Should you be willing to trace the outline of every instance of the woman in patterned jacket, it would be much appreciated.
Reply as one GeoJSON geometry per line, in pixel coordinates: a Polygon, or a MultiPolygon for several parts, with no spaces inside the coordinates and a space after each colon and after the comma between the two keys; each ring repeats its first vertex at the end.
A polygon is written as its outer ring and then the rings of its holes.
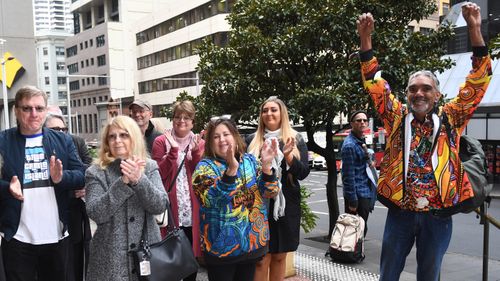
{"type": "Polygon", "coordinates": [[[202,247],[208,271],[209,281],[224,281],[228,280],[249,281],[253,280],[256,262],[267,253],[267,244],[269,237],[267,214],[264,198],[270,198],[276,195],[278,190],[277,179],[271,167],[271,162],[277,153],[278,145],[277,141],[269,142],[262,147],[260,164],[253,155],[245,154],[245,145],[234,124],[229,119],[218,119],[209,122],[206,131],[205,158],[200,161],[193,176],[193,187],[200,202],[200,225],[202,241],[202,247]]]}

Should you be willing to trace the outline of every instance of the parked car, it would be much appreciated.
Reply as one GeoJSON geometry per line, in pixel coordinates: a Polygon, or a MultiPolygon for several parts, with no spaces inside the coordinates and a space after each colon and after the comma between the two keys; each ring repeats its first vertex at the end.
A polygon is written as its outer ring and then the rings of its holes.
{"type": "Polygon", "coordinates": [[[327,164],[325,158],[322,156],[317,156],[313,159],[312,168],[319,170],[323,170],[327,169],[327,164]]]}
{"type": "Polygon", "coordinates": [[[312,168],[313,166],[313,161],[315,156],[314,152],[310,151],[308,151],[308,162],[309,168],[312,168]]]}

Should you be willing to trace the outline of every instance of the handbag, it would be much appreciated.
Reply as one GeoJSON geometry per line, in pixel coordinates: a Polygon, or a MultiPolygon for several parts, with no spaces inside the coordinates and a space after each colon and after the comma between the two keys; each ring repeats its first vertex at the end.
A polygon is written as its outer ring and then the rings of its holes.
{"type": "MultiPolygon", "coordinates": [[[[194,256],[190,242],[183,230],[177,227],[170,229],[165,238],[161,241],[156,243],[150,244],[147,238],[147,230],[146,213],[144,223],[141,240],[137,249],[129,251],[133,256],[139,281],[178,281],[196,272],[199,266],[194,256]]],[[[168,201],[167,200],[168,220],[173,223],[173,219],[168,201]]]]}
{"type": "MultiPolygon", "coordinates": [[[[161,214],[155,215],[155,219],[159,227],[167,227],[168,223],[168,208],[161,214]]],[[[169,193],[175,183],[184,163],[187,153],[189,149],[189,145],[184,149],[185,156],[181,162],[179,166],[175,176],[171,182],[167,191],[167,193],[169,193]]]]}

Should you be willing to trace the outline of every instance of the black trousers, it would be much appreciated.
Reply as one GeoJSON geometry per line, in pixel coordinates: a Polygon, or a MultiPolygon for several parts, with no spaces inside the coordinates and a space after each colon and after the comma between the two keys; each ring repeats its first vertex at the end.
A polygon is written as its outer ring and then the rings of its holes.
{"type": "Polygon", "coordinates": [[[365,223],[364,234],[365,238],[367,233],[368,227],[368,220],[369,214],[371,210],[371,199],[367,198],[359,198],[358,196],[358,206],[356,212],[353,212],[349,210],[349,204],[348,200],[344,197],[345,207],[345,211],[346,213],[357,214],[364,219],[365,223]]]}
{"type": "Polygon", "coordinates": [[[21,242],[15,239],[8,241],[2,238],[2,254],[4,262],[5,271],[7,280],[12,281],[66,281],[67,257],[69,243],[69,239],[65,238],[57,243],[38,245],[34,245],[21,242]]]}
{"type": "MultiPolygon", "coordinates": [[[[191,244],[192,246],[193,244],[193,240],[192,227],[181,227],[185,233],[189,240],[191,244]]],[[[189,276],[183,279],[183,281],[196,281],[197,273],[197,271],[189,276]]]]}
{"type": "Polygon", "coordinates": [[[246,263],[223,265],[207,265],[207,268],[209,281],[253,281],[256,265],[256,261],[251,263],[246,263]]]}

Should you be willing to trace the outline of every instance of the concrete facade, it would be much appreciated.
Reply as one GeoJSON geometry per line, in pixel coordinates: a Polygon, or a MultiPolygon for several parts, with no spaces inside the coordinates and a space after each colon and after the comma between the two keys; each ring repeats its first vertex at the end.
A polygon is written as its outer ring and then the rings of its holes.
{"type": "Polygon", "coordinates": [[[38,76],[38,87],[46,92],[48,96],[48,105],[58,105],[64,107],[66,106],[66,97],[67,93],[66,78],[65,55],[65,51],[64,40],[71,35],[65,32],[47,31],[39,31],[35,39],[36,45],[36,57],[38,76]]]}
{"type": "Polygon", "coordinates": [[[110,117],[122,113],[127,113],[127,105],[133,100],[134,92],[135,51],[134,47],[135,35],[132,31],[137,20],[147,16],[156,10],[162,10],[166,1],[158,0],[126,0],[76,0],[71,5],[71,10],[74,14],[75,22],[75,35],[67,39],[65,43],[66,51],[66,63],[68,67],[72,117],[72,127],[74,132],[89,141],[98,141],[100,129],[110,117]]]}
{"type": "MultiPolygon", "coordinates": [[[[199,61],[199,56],[194,54],[197,45],[205,38],[210,38],[217,44],[225,44],[230,26],[225,19],[235,1],[224,1],[196,0],[190,1],[170,0],[167,9],[155,13],[137,22],[134,29],[135,35],[134,42],[136,46],[136,71],[134,88],[135,98],[147,100],[153,105],[154,116],[159,116],[161,108],[171,105],[179,94],[184,91],[193,96],[199,95],[201,82],[195,70],[199,61]]],[[[171,122],[167,122],[166,118],[160,118],[169,128],[171,122]]]]}
{"type": "MultiPolygon", "coordinates": [[[[9,121],[11,127],[16,125],[13,109],[13,99],[18,89],[25,85],[37,85],[37,71],[35,55],[35,43],[33,27],[33,14],[31,1],[22,1],[0,0],[0,38],[6,40],[0,47],[0,55],[7,51],[22,64],[25,71],[15,83],[8,89],[9,111],[9,121]]],[[[3,100],[0,115],[0,128],[5,129],[4,123],[3,100]]],[[[6,67],[9,67],[7,62],[6,67]]]]}

